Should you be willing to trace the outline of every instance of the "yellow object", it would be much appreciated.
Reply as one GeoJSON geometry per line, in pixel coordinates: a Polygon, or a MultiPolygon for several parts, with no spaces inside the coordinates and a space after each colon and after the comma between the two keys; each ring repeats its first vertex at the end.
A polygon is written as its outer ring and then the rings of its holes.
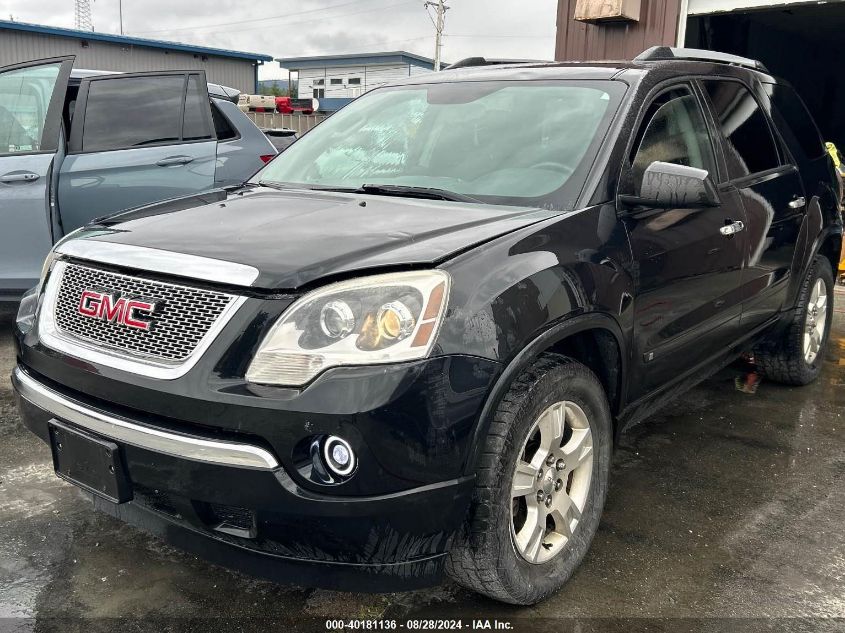
{"type": "Polygon", "coordinates": [[[840,258],[839,268],[839,272],[845,276],[845,240],[843,240],[840,258]]]}
{"type": "Polygon", "coordinates": [[[841,166],[841,161],[839,157],[839,153],[837,148],[834,143],[830,142],[826,142],[825,146],[828,153],[831,157],[833,161],[835,167],[839,170],[841,166]]]}
{"type": "Polygon", "coordinates": [[[841,177],[845,178],[845,165],[835,144],[831,142],[826,142],[825,147],[832,160],[837,172],[841,177]]]}

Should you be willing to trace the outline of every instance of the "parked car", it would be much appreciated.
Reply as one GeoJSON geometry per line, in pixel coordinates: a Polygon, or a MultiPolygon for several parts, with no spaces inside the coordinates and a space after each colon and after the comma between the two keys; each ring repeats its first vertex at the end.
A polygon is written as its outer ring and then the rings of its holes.
{"type": "Polygon", "coordinates": [[[842,239],[833,172],[817,129],[796,92],[749,59],[657,48],[630,62],[461,67],[370,91],[301,138],[241,188],[147,206],[90,225],[53,248],[40,284],[19,308],[14,382],[24,423],[52,448],[57,475],[92,493],[95,506],[206,558],[284,582],[340,589],[394,591],[436,583],[444,571],[462,585],[507,603],[533,604],[560,588],[578,566],[596,533],[607,491],[614,441],[628,427],[749,349],[769,380],[803,386],[819,377],[831,325],[834,269],[842,239]]]}
{"type": "Polygon", "coordinates": [[[236,107],[237,90],[207,83],[202,71],[170,71],[130,74],[72,69],[72,56],[0,67],[0,209],[0,300],[16,300],[37,282],[44,257],[54,243],[91,219],[152,202],[225,186],[240,185],[277,153],[274,147],[253,123],[236,107]]]}
{"type": "Polygon", "coordinates": [[[306,115],[312,115],[319,105],[315,105],[316,100],[310,98],[306,99],[292,98],[288,96],[275,96],[276,111],[282,114],[287,114],[300,113],[306,115]]]}
{"type": "Polygon", "coordinates": [[[281,152],[291,145],[298,138],[296,131],[288,128],[265,128],[261,130],[275,147],[277,151],[281,152]]]}

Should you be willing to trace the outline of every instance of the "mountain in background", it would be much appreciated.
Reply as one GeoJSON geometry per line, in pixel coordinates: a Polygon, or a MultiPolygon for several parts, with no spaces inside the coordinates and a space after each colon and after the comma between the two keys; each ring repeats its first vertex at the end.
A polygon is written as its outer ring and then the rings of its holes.
{"type": "Polygon", "coordinates": [[[274,80],[260,80],[258,83],[259,94],[281,96],[289,96],[289,84],[288,80],[283,80],[278,79],[274,80]]]}

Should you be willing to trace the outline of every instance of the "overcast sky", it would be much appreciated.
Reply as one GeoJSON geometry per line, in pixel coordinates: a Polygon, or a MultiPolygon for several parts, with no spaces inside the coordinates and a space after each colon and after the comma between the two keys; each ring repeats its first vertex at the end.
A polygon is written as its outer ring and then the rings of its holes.
{"type": "MultiPolygon", "coordinates": [[[[433,58],[434,29],[421,0],[298,0],[287,2],[269,2],[234,0],[217,0],[211,3],[181,2],[174,0],[123,0],[124,33],[130,35],[269,54],[277,57],[403,50],[433,58]]],[[[510,57],[552,59],[554,50],[556,0],[449,0],[443,51],[443,60],[452,61],[469,56],[510,57]]],[[[11,14],[15,20],[72,28],[74,24],[74,0],[0,0],[0,17],[7,20],[11,14]]],[[[92,8],[95,30],[119,34],[118,0],[93,0],[92,8]]],[[[263,66],[260,73],[262,79],[287,78],[287,73],[274,63],[263,66]]]]}

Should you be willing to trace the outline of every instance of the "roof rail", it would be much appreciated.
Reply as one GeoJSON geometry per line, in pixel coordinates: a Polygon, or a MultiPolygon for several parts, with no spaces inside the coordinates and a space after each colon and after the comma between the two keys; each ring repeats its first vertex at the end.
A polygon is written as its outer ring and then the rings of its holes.
{"type": "Polygon", "coordinates": [[[769,72],[764,64],[757,60],[720,52],[700,49],[678,48],[663,46],[656,46],[648,49],[636,57],[634,61],[688,60],[693,61],[706,61],[729,64],[748,68],[763,72],[769,72]]]}
{"type": "Polygon", "coordinates": [[[548,60],[520,59],[490,59],[482,57],[470,57],[458,61],[443,68],[446,70],[461,68],[483,66],[512,64],[533,63],[548,63],[548,60]]]}

